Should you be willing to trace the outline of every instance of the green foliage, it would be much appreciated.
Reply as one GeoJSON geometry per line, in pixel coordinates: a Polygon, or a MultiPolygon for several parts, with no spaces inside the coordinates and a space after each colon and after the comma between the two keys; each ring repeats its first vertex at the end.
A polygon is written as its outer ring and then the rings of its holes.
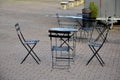
{"type": "Polygon", "coordinates": [[[97,18],[98,14],[98,6],[94,3],[96,2],[90,2],[89,7],[91,11],[91,18],[97,18]]]}

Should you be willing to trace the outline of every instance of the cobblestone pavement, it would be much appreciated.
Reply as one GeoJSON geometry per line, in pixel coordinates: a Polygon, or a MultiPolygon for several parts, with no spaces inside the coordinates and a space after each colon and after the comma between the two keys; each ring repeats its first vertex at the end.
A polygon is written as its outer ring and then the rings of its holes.
{"type": "MultiPolygon", "coordinates": [[[[59,4],[56,2],[49,2],[49,4],[44,2],[27,2],[19,1],[21,2],[16,2],[10,3],[12,2],[1,3],[0,6],[0,80],[119,80],[120,78],[120,29],[114,29],[110,30],[108,37],[108,40],[99,52],[101,56],[105,62],[105,66],[103,67],[100,65],[96,58],[93,59],[87,67],[86,64],[89,59],[92,55],[91,51],[84,40],[77,41],[75,62],[71,63],[71,67],[69,72],[66,70],[55,69],[51,72],[51,64],[52,64],[51,60],[50,41],[48,35],[48,29],[52,27],[57,27],[58,25],[56,19],[56,18],[51,17],[51,15],[55,15],[55,13],[69,13],[73,14],[81,12],[81,7],[77,7],[66,10],[63,10],[59,9],[59,4]],[[19,64],[25,56],[27,52],[24,47],[23,47],[19,41],[15,31],[14,24],[19,21],[22,30],[24,34],[25,37],[29,39],[39,39],[40,43],[35,47],[35,51],[41,60],[41,62],[39,65],[33,60],[31,56],[29,56],[23,64],[19,64]]],[[[93,34],[97,36],[97,33],[93,34]]]]}

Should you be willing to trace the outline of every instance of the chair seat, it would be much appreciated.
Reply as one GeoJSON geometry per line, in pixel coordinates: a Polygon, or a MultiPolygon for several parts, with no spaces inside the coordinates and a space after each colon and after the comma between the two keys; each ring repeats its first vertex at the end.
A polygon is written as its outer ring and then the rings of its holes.
{"type": "Polygon", "coordinates": [[[103,29],[104,27],[99,26],[98,28],[98,26],[94,28],[99,29],[103,29]]]}
{"type": "Polygon", "coordinates": [[[82,27],[81,30],[93,30],[93,28],[86,27],[82,27]]]}
{"type": "Polygon", "coordinates": [[[99,47],[102,45],[94,42],[88,42],[89,47],[90,46],[99,47]]]}
{"type": "Polygon", "coordinates": [[[69,51],[70,47],[65,46],[59,47],[61,46],[52,46],[52,51],[69,51]]]}
{"type": "Polygon", "coordinates": [[[78,23],[76,22],[60,22],[61,25],[78,25],[78,23]]]}
{"type": "Polygon", "coordinates": [[[39,42],[39,40],[27,40],[23,43],[28,44],[34,44],[39,42]]]}

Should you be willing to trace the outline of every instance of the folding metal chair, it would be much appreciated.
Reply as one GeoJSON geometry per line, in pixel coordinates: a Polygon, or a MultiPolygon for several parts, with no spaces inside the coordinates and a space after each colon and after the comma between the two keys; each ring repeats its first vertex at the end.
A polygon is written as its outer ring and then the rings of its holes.
{"type": "MultiPolygon", "coordinates": [[[[79,25],[79,24],[76,19],[75,19],[71,17],[68,17],[72,15],[68,14],[62,14],[56,13],[57,20],[59,25],[59,27],[64,28],[68,28],[77,29],[79,25]]],[[[73,41],[73,45],[77,45],[76,44],[76,42],[72,40],[76,40],[74,39],[77,38],[77,32],[73,32],[74,34],[72,35],[75,35],[70,38],[70,41],[73,41]]],[[[73,52],[74,54],[76,50],[71,48],[71,49],[73,52]]],[[[75,47],[76,46],[74,46],[74,47],[75,47]]]]}
{"type": "Polygon", "coordinates": [[[106,41],[109,30],[109,28],[107,28],[104,33],[105,35],[103,41],[99,43],[95,42],[96,41],[92,42],[90,42],[92,41],[88,42],[88,45],[91,50],[93,53],[93,55],[89,60],[86,65],[88,65],[93,58],[96,57],[99,62],[101,65],[102,67],[105,63],[98,53],[102,47],[105,42],[106,41]]]}
{"type": "Polygon", "coordinates": [[[31,55],[36,62],[37,63],[39,64],[39,61],[41,61],[34,51],[35,50],[33,50],[36,45],[39,41],[40,40],[26,40],[23,35],[20,28],[19,23],[16,23],[15,26],[16,31],[19,39],[22,44],[28,52],[28,53],[24,58],[21,63],[21,64],[25,61],[29,54],[30,55],[31,55]]]}
{"type": "Polygon", "coordinates": [[[79,29],[80,33],[80,37],[83,38],[87,39],[86,38],[89,40],[91,39],[92,35],[93,32],[96,25],[96,22],[98,21],[87,18],[83,17],[81,27],[79,29]]]}
{"type": "Polygon", "coordinates": [[[70,16],[67,14],[61,14],[63,15],[56,13],[57,20],[59,27],[74,28],[77,29],[78,24],[79,25],[77,21],[75,19],[64,17],[65,16],[70,16]],[[62,17],[61,18],[61,16],[62,16],[62,17]]]}
{"type": "Polygon", "coordinates": [[[71,35],[71,32],[69,31],[64,31],[64,27],[63,30],[59,30],[61,31],[50,29],[49,32],[50,34],[49,35],[51,43],[51,47],[52,59],[52,69],[56,68],[63,69],[69,69],[70,67],[70,63],[72,59],[73,62],[73,58],[74,56],[70,52],[70,50],[74,50],[75,47],[73,48],[70,43],[71,41],[70,40],[71,36],[75,36],[73,35],[75,34],[71,35]]]}

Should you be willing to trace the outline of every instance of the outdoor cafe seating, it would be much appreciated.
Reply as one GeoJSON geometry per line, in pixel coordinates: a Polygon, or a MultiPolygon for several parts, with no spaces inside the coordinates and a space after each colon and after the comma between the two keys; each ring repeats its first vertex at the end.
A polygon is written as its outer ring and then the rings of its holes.
{"type": "MultiPolygon", "coordinates": [[[[75,24],[71,24],[68,26],[72,26],[72,28],[70,27],[65,27],[67,26],[61,27],[61,21],[59,19],[60,16],[57,14],[56,13],[58,20],[58,22],[60,26],[55,28],[51,28],[48,30],[51,43],[51,47],[52,61],[52,69],[56,68],[67,69],[69,70],[71,62],[74,62],[74,59],[76,51],[76,36],[79,29],[77,28],[73,28],[77,26],[79,26],[77,25],[81,23],[76,24],[77,21],[76,20],[75,24]]],[[[109,25],[106,21],[106,23],[102,23],[95,21],[94,22],[85,18],[85,20],[87,20],[85,25],[79,28],[84,30],[85,30],[85,31],[90,29],[92,31],[94,30],[94,28],[96,29],[98,33],[98,37],[92,42],[90,40],[92,39],[89,40],[88,45],[89,47],[93,53],[93,55],[89,60],[87,63],[87,66],[93,58],[94,58],[95,56],[103,67],[104,62],[98,53],[100,49],[101,49],[107,38],[108,33],[110,28],[110,23],[109,25]],[[87,23],[93,24],[92,25],[93,27],[86,27],[86,25],[89,26],[87,23]],[[102,38],[102,42],[101,43],[96,43],[97,41],[99,42],[99,39],[102,38]],[[96,27],[98,26],[103,26],[100,28],[96,27]],[[97,26],[96,24],[97,22],[97,26]]],[[[20,29],[19,23],[16,23],[15,26],[17,33],[19,39],[28,52],[28,53],[22,61],[21,64],[25,61],[28,56],[31,55],[36,62],[37,63],[39,64],[39,61],[41,61],[37,55],[34,51],[35,50],[33,50],[36,45],[39,41],[40,40],[26,40],[23,35],[20,29]]],[[[78,20],[78,19],[82,18],[79,16],[74,16],[74,17],[72,16],[72,19],[78,20]]],[[[67,16],[68,19],[68,17],[70,18],[71,16],[67,16]]],[[[91,38],[92,38],[92,33],[91,34],[91,38]]]]}
{"type": "Polygon", "coordinates": [[[40,59],[34,51],[33,48],[34,50],[35,46],[39,43],[39,40],[26,40],[22,33],[22,31],[21,31],[19,23],[16,23],[15,26],[15,30],[16,28],[17,35],[21,43],[27,51],[28,53],[27,54],[22,61],[21,64],[25,61],[28,56],[31,55],[34,60],[35,60],[37,64],[40,64],[38,63],[42,61],[40,59]]]}
{"type": "MultiPolygon", "coordinates": [[[[98,28],[97,29],[101,29],[102,28],[102,31],[97,30],[99,34],[98,35],[96,39],[92,39],[88,42],[88,45],[90,49],[93,53],[92,57],[88,61],[86,65],[88,65],[93,58],[96,57],[100,64],[101,64],[101,66],[104,66],[105,65],[105,63],[101,57],[100,55],[99,52],[101,50],[107,39],[107,37],[110,29],[110,24],[108,22],[104,23],[104,27],[98,28]],[[99,32],[100,32],[100,33],[99,32]]],[[[103,24],[99,23],[98,24],[103,26],[103,24]]]]}
{"type": "Polygon", "coordinates": [[[75,36],[74,32],[77,32],[77,29],[67,28],[62,28],[58,27],[60,28],[51,28],[48,30],[51,43],[51,47],[52,61],[52,69],[57,68],[64,69],[68,69],[69,71],[71,61],[74,62],[75,51],[76,43],[74,36],[75,36]],[[72,36],[72,40],[70,40],[71,38],[72,36]]]}
{"type": "Polygon", "coordinates": [[[92,35],[93,29],[94,31],[95,24],[97,20],[93,20],[88,18],[88,15],[84,14],[79,14],[81,13],[72,15],[70,14],[62,14],[56,13],[57,21],[59,25],[59,27],[61,27],[74,28],[80,30],[78,32],[81,34],[77,35],[81,38],[79,40],[84,38],[88,38],[89,39],[92,35]]]}
{"type": "Polygon", "coordinates": [[[71,19],[73,18],[69,19],[71,18],[66,18],[63,16],[68,16],[68,14],[64,14],[56,13],[56,16],[59,27],[74,28],[75,28],[76,30],[79,25],[77,21],[75,20],[77,19],[71,19]],[[62,14],[63,17],[61,17],[62,14]]]}
{"type": "MultiPolygon", "coordinates": [[[[93,32],[96,26],[97,22],[97,20],[93,20],[86,17],[82,17],[84,18],[80,21],[82,21],[81,25],[79,29],[80,35],[80,39],[82,38],[85,39],[89,39],[87,40],[91,39],[92,35],[93,32]]],[[[83,15],[85,15],[84,13],[83,15]]]]}

